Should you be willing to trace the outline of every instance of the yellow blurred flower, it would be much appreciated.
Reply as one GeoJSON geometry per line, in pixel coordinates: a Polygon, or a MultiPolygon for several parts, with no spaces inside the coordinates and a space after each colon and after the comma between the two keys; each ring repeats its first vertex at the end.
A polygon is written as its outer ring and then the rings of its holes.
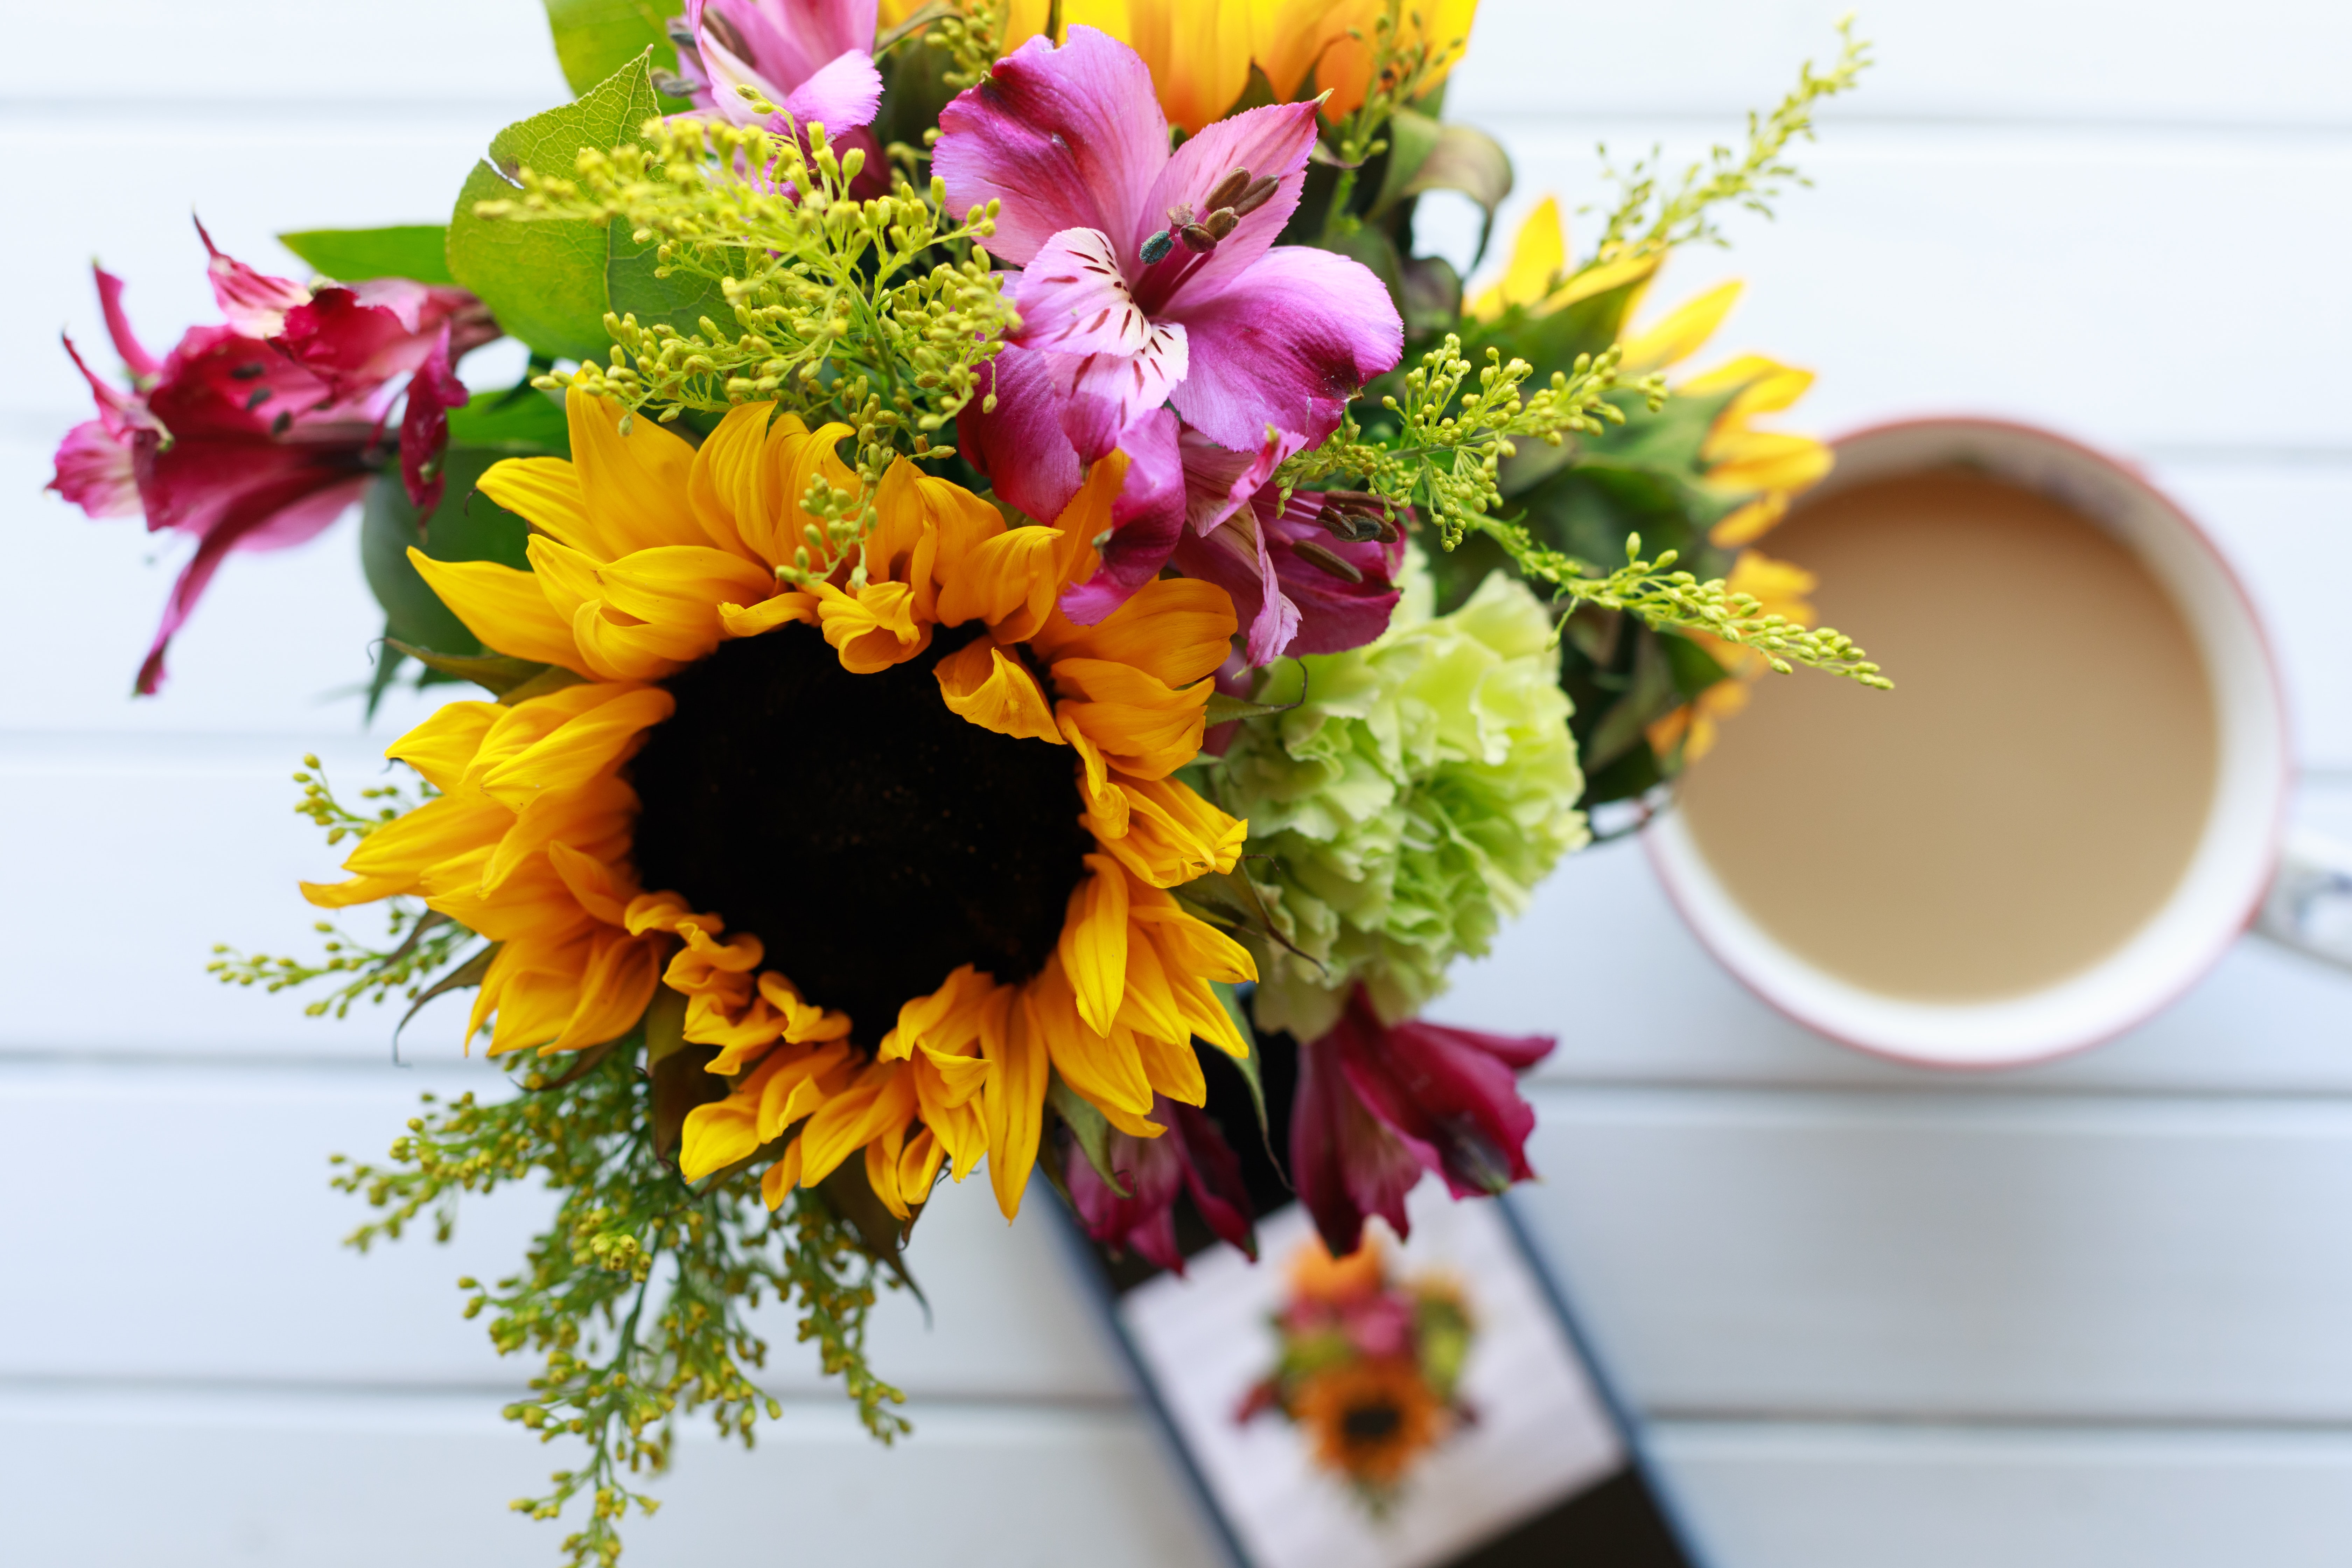
{"type": "MultiPolygon", "coordinates": [[[[1710,529],[1708,541],[1719,548],[1740,551],[1727,577],[1730,586],[1799,624],[1811,625],[1814,612],[1804,597],[1817,584],[1812,574],[1748,548],[1784,516],[1793,497],[1826,476],[1833,459],[1826,445],[1806,435],[1756,428],[1757,418],[1787,410],[1811,386],[1813,373],[1748,353],[1673,385],[1675,395],[1709,396],[1730,393],[1700,447],[1706,484],[1723,493],[1748,498],[1710,529]]],[[[1571,271],[1557,201],[1548,197],[1521,224],[1502,277],[1473,299],[1470,314],[1492,321],[1515,305],[1545,315],[1627,283],[1636,284],[1635,307],[1667,253],[1661,249],[1627,252],[1571,271]]],[[[1654,751],[1664,756],[1679,745],[1686,763],[1712,747],[1717,723],[1747,705],[1748,682],[1765,671],[1767,662],[1751,649],[1701,636],[1695,639],[1735,678],[1707,688],[1694,701],[1654,722],[1647,731],[1654,751]]],[[[1622,372],[1628,379],[1667,370],[1693,357],[1714,337],[1745,287],[1731,279],[1687,300],[1651,325],[1626,332],[1622,341],[1622,372]]]]}
{"type": "MultiPolygon", "coordinates": [[[[1091,26],[1130,45],[1152,72],[1161,109],[1171,121],[1192,134],[1227,114],[1247,89],[1254,59],[1281,101],[1296,100],[1307,88],[1332,92],[1324,112],[1334,121],[1359,108],[1370,89],[1376,34],[1389,0],[1061,0],[1061,24],[1091,26]]],[[[1435,87],[1459,59],[1475,17],[1476,0],[1406,0],[1402,21],[1407,44],[1426,44],[1433,58],[1444,58],[1425,85],[1435,87]]],[[[1010,0],[1002,47],[1008,53],[1047,29],[1053,0],[1010,0]]],[[[885,28],[900,25],[929,0],[881,0],[880,21],[885,28]]]]}

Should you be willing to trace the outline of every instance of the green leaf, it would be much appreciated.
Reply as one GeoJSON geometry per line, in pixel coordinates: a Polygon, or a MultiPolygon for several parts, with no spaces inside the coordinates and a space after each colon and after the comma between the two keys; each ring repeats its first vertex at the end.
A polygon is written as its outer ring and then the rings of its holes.
{"type": "Polygon", "coordinates": [[[1298,703],[1276,704],[1257,703],[1213,690],[1208,700],[1205,722],[1210,727],[1244,719],[1267,716],[1292,710],[1298,703]]]}
{"type": "Polygon", "coordinates": [[[1071,1129],[1076,1142],[1098,1177],[1119,1196],[1129,1196],[1129,1190],[1113,1165],[1108,1144],[1113,1129],[1098,1109],[1071,1089],[1057,1071],[1050,1072],[1046,1100],[1071,1129]]]}
{"type": "Polygon", "coordinates": [[[427,284],[447,285],[455,282],[446,261],[446,228],[439,225],[404,225],[366,229],[323,229],[279,234],[278,241],[320,275],[344,283],[385,278],[402,278],[427,284]]]}
{"type": "Polygon", "coordinates": [[[567,104],[509,126],[491,140],[488,159],[475,164],[461,191],[449,226],[447,253],[450,273],[486,302],[507,331],[543,354],[581,360],[603,355],[609,342],[603,322],[607,306],[612,225],[583,220],[484,219],[475,215],[478,203],[514,198],[518,173],[525,167],[552,175],[569,174],[582,148],[607,150],[635,141],[642,125],[658,112],[646,51],[567,104]]]}
{"type": "Polygon", "coordinates": [[[568,423],[561,398],[524,385],[506,391],[476,394],[464,407],[451,410],[448,417],[450,447],[498,452],[500,456],[570,456],[568,423]]]}
{"type": "Polygon", "coordinates": [[[667,20],[680,14],[683,5],[660,0],[543,0],[560,65],[570,88],[583,95],[652,48],[656,62],[674,65],[675,54],[666,31],[667,20]]]}
{"type": "Polygon", "coordinates": [[[1408,108],[1395,110],[1385,132],[1390,144],[1381,187],[1367,215],[1376,218],[1412,192],[1412,184],[1430,157],[1439,148],[1445,127],[1430,116],[1408,108]]]}
{"type": "Polygon", "coordinates": [[[717,1058],[722,1047],[708,1044],[683,1044],[656,1061],[649,1061],[646,1071],[651,1084],[650,1131],[656,1157],[674,1166],[685,1120],[695,1108],[726,1099],[731,1089],[727,1078],[706,1070],[708,1064],[717,1058]]]}
{"type": "Polygon", "coordinates": [[[646,1050],[645,1062],[647,1072],[685,1046],[683,1033],[688,999],[685,994],[666,984],[657,986],[641,1023],[646,1050]]]}
{"type": "Polygon", "coordinates": [[[496,695],[503,695],[534,681],[554,666],[496,654],[465,657],[440,654],[387,637],[386,643],[391,648],[455,679],[471,681],[496,695]]]}
{"type": "MultiPolygon", "coordinates": [[[[1496,210],[1514,186],[1514,174],[1507,155],[1494,138],[1467,125],[1448,122],[1438,128],[1434,144],[1399,186],[1398,197],[1415,196],[1433,190],[1453,190],[1467,195],[1482,208],[1484,218],[1474,269],[1486,252],[1496,210]]],[[[1400,111],[1399,121],[1411,111],[1400,111]]]]}
{"type": "Polygon", "coordinates": [[[656,276],[658,244],[635,245],[626,221],[615,218],[608,234],[606,284],[608,308],[617,315],[634,315],[642,327],[664,321],[688,336],[699,331],[699,321],[707,317],[717,322],[732,323],[737,318],[717,280],[682,270],[667,279],[656,276]]]}
{"type": "Polygon", "coordinates": [[[474,489],[480,477],[501,455],[495,451],[452,448],[444,458],[445,495],[426,533],[396,472],[379,475],[368,487],[362,505],[362,563],[368,584],[387,615],[387,637],[415,647],[463,657],[485,653],[481,644],[431,591],[405,556],[414,545],[438,561],[491,560],[519,569],[529,569],[525,548],[529,525],[474,489]]]}
{"type": "Polygon", "coordinates": [[[1212,981],[1212,988],[1244,1040],[1252,1042],[1249,1056],[1237,1059],[1215,1047],[1216,1054],[1238,1068],[1247,1085],[1262,1135],[1266,1139],[1267,1152],[1272,1156],[1271,1131],[1262,1078],[1262,1066],[1255,1028],[1234,984],[1212,981]]]}

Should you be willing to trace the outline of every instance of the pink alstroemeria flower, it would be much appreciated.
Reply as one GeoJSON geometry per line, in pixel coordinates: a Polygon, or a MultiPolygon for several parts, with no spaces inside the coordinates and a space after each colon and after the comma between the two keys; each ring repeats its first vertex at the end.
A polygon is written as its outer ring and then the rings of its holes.
{"type": "Polygon", "coordinates": [[[1159,569],[1183,522],[1177,417],[1213,444],[1236,453],[1260,453],[1272,428],[1292,451],[1325,437],[1363,383],[1396,364],[1402,326],[1382,284],[1360,264],[1318,248],[1274,244],[1298,203],[1316,132],[1316,103],[1260,107],[1209,126],[1172,153],[1147,68],[1132,48],[1092,28],[1073,25],[1062,47],[1034,37],[945,110],[933,164],[957,213],[994,199],[1001,204],[990,251],[1024,269],[1012,295],[1024,324],[993,363],[994,410],[973,405],[958,421],[967,451],[1007,501],[1034,516],[1055,516],[1098,458],[1123,447],[1132,465],[1102,574],[1065,605],[1075,620],[1097,620],[1159,569]]]}
{"type": "Polygon", "coordinates": [[[371,476],[388,460],[383,426],[410,374],[411,408],[403,428],[404,468],[421,506],[438,497],[433,462],[446,434],[446,410],[464,396],[448,366],[456,355],[497,335],[495,323],[469,292],[394,280],[316,289],[263,274],[219,252],[205,236],[214,291],[228,324],[194,328],[160,361],[138,341],[121,307],[121,280],[95,269],[105,324],[132,385],[125,392],[95,374],[68,338],[65,346],[90,386],[100,416],[71,429],[58,448],[51,488],[94,519],[143,513],[151,531],[173,529],[194,537],[197,547],[176,581],[134,689],[152,695],[163,679],[165,649],[230,552],[284,548],[313,538],[359,500],[371,476]]]}
{"type": "MultiPolygon", "coordinates": [[[[876,34],[878,0],[687,0],[684,16],[672,22],[671,35],[678,54],[680,76],[658,82],[662,89],[730,123],[786,132],[821,122],[835,144],[852,141],[850,133],[870,125],[879,109],[883,82],[870,55],[876,34]],[[747,87],[775,108],[772,114],[761,115],[742,92],[747,87]]],[[[864,138],[869,166],[877,161],[871,135],[864,138]]]]}
{"type": "Polygon", "coordinates": [[[1150,1115],[1166,1131],[1150,1140],[1114,1131],[1109,1139],[1110,1163],[1130,1190],[1123,1197],[1104,1181],[1083,1152],[1072,1148],[1065,1163],[1065,1181],[1073,1204],[1090,1237],[1117,1250],[1131,1250],[1156,1265],[1181,1275],[1185,1265],[1175,1234],[1174,1205],[1180,1191],[1189,1191],[1197,1210],[1217,1236],[1255,1258],[1250,1204],[1238,1159],[1205,1111],[1159,1096],[1150,1115]]]}
{"type": "Polygon", "coordinates": [[[1531,1175],[1524,1147],[1535,1113],[1517,1091],[1514,1075],[1541,1060],[1557,1044],[1549,1037],[1503,1037],[1413,1020],[1385,1026],[1360,987],[1339,1023],[1320,1038],[1302,1045],[1291,1131],[1291,1177],[1334,1257],[1356,1251],[1367,1215],[1379,1214],[1402,1238],[1410,1233],[1403,1200],[1425,1172],[1438,1173],[1456,1197],[1496,1194],[1531,1175]]]}

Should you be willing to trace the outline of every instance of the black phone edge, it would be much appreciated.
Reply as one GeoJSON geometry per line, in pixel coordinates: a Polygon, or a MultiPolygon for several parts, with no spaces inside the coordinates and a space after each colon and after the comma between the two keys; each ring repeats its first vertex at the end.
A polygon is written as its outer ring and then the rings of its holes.
{"type": "MultiPolygon", "coordinates": [[[[1186,1479],[1195,1511],[1204,1518],[1232,1568],[1252,1568],[1231,1523],[1191,1452],[1118,1310],[1118,1295],[1078,1219],[1055,1194],[1055,1230],[1067,1262],[1080,1276],[1153,1418],[1160,1445],[1172,1455],[1186,1479]]],[[[1609,1415],[1626,1450],[1626,1461],[1661,1516],[1690,1568],[1710,1568],[1682,1510],[1661,1478],[1641,1428],[1570,1308],[1560,1280],[1507,1194],[1495,1200],[1507,1229],[1609,1415]]]]}
{"type": "Polygon", "coordinates": [[[1186,1479],[1194,1511],[1205,1521],[1231,1568],[1253,1568],[1204,1474],[1196,1463],[1118,1310],[1118,1294],[1079,1220],[1057,1194],[1048,1194],[1062,1249],[1070,1267],[1083,1278],[1086,1289],[1097,1305],[1098,1319],[1114,1339],[1132,1381],[1150,1411],[1159,1445],[1174,1458],[1186,1479]]]}
{"type": "Polygon", "coordinates": [[[1627,1448],[1627,1458],[1690,1568],[1711,1568],[1684,1510],[1662,1475],[1642,1424],[1622,1394],[1571,1307],[1558,1270],[1536,1241],[1519,1211],[1515,1194],[1507,1193],[1494,1198],[1505,1224],[1527,1263],[1627,1448]]]}

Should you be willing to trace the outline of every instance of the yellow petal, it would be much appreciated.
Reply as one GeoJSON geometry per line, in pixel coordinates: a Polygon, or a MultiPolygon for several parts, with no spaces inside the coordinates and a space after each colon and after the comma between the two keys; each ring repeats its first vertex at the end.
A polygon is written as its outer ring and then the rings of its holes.
{"type": "Polygon", "coordinates": [[[939,625],[956,626],[976,619],[987,624],[1000,641],[1022,640],[1045,621],[1060,585],[1055,576],[1060,539],[1054,530],[1039,526],[1004,530],[973,544],[953,563],[951,575],[944,563],[936,610],[939,625]]]}
{"type": "Polygon", "coordinates": [[[1052,706],[1027,668],[992,643],[982,638],[937,663],[933,671],[948,710],[983,728],[1013,737],[1065,744],[1052,706]]]}
{"type": "Polygon", "coordinates": [[[1746,503],[1719,521],[1709,530],[1709,542],[1719,548],[1736,549],[1749,543],[1765,534],[1786,516],[1790,498],[1787,492],[1776,491],[1764,494],[1746,503]]]}
{"type": "Polygon", "coordinates": [[[1091,1026],[1080,1014],[1072,985],[1056,953],[1029,984],[1024,995],[1055,1069],[1075,1091],[1107,1110],[1116,1109],[1139,1118],[1149,1114],[1153,1089],[1145,1077],[1131,1032],[1115,1027],[1108,1035],[1091,1026]]]}
{"type": "Polygon", "coordinates": [[[865,1067],[855,1084],[831,1098],[810,1119],[797,1140],[804,1148],[801,1185],[813,1186],[824,1180],[849,1156],[890,1129],[903,1129],[916,1110],[913,1080],[907,1064],[899,1062],[876,1062],[865,1067]]]}
{"type": "Polygon", "coordinates": [[[780,466],[771,459],[770,420],[777,406],[772,403],[740,405],[731,409],[697,449],[688,479],[688,502],[709,544],[762,565],[766,564],[746,542],[747,533],[766,534],[785,507],[780,466]]]}
{"type": "Polygon", "coordinates": [[[1175,690],[1129,666],[1104,660],[1066,658],[1055,661],[1052,670],[1057,689],[1089,700],[1062,701],[1055,708],[1059,724],[1082,730],[1110,765],[1139,778],[1163,778],[1197,756],[1204,731],[1206,702],[1213,684],[1204,679],[1187,690],[1175,690]]]}
{"type": "Polygon", "coordinates": [[[647,623],[689,628],[699,637],[707,638],[702,653],[716,646],[719,629],[715,606],[720,603],[753,604],[761,600],[777,587],[772,572],[734,554],[705,545],[663,547],[637,552],[606,566],[598,574],[606,603],[647,623]]]}
{"type": "Polygon", "coordinates": [[[780,1208],[788,1194],[799,1184],[803,1153],[800,1143],[796,1141],[786,1148],[783,1155],[762,1174],[761,1194],[771,1211],[780,1208]]]}
{"type": "Polygon", "coordinates": [[[491,466],[478,482],[478,489],[499,506],[523,518],[536,530],[572,548],[596,552],[603,542],[589,517],[575,466],[569,459],[549,457],[506,458],[491,466]]]}
{"type": "Polygon", "coordinates": [[[548,602],[534,574],[487,561],[441,563],[411,547],[407,558],[436,595],[486,647],[509,657],[559,665],[584,675],[590,673],[572,639],[568,617],[557,614],[548,602]]]}
{"type": "Polygon", "coordinates": [[[716,1102],[698,1106],[688,1111],[682,1131],[678,1157],[680,1175],[689,1183],[750,1157],[761,1144],[756,1133],[756,1107],[750,1097],[740,1092],[716,1102]]]}
{"type": "Polygon", "coordinates": [[[1471,312],[1481,319],[1493,319],[1513,305],[1533,305],[1545,298],[1566,265],[1566,242],[1556,198],[1548,195],[1522,222],[1515,237],[1511,257],[1502,279],[1476,298],[1471,312]]]}
{"type": "Polygon", "coordinates": [[[581,786],[603,771],[618,765],[635,747],[643,731],[670,716],[677,703],[669,692],[657,688],[616,686],[591,688],[614,693],[608,700],[564,723],[542,740],[489,771],[481,783],[485,793],[517,810],[541,794],[581,786]]]}
{"type": "Polygon", "coordinates": [[[1630,376],[1677,363],[1697,351],[1720,326],[1739,296],[1744,285],[1737,279],[1726,282],[1677,308],[1656,324],[1624,342],[1621,369],[1630,376]]]}
{"type": "Polygon", "coordinates": [[[1097,854],[1084,857],[1091,873],[1071,892],[1057,949],[1061,966],[1072,986],[1078,1014],[1097,1034],[1109,1035],[1117,1019],[1125,991],[1128,959],[1128,880],[1112,857],[1097,854]]]}
{"type": "Polygon", "coordinates": [[[1044,1106],[1050,1068],[1050,1055],[1033,1021],[1027,991],[1005,987],[994,994],[983,1016],[982,1052],[995,1066],[982,1094],[992,1187],[1008,1222],[1017,1215],[1042,1136],[1044,1106]]]}
{"type": "Polygon", "coordinates": [[[580,546],[605,562],[654,546],[704,543],[708,537],[694,514],[689,497],[694,447],[650,417],[631,415],[618,404],[575,388],[567,393],[566,405],[572,458],[592,536],[580,546]]]}
{"type": "Polygon", "coordinates": [[[914,618],[912,592],[907,584],[893,582],[869,583],[852,595],[826,581],[815,584],[821,630],[837,653],[844,669],[858,674],[873,674],[916,657],[929,647],[932,627],[914,618]]]}
{"type": "Polygon", "coordinates": [[[1129,812],[1126,833],[1116,837],[1106,836],[1102,814],[1090,807],[1086,818],[1102,846],[1152,887],[1170,889],[1213,870],[1229,871],[1237,861],[1246,835],[1246,823],[1224,814],[1179,782],[1134,780],[1121,775],[1111,786],[1126,797],[1129,812]]]}
{"type": "Polygon", "coordinates": [[[503,712],[496,703],[485,701],[450,701],[385,750],[386,758],[406,763],[437,790],[446,794],[457,787],[492,724],[503,712]]]}
{"type": "Polygon", "coordinates": [[[719,625],[726,637],[739,638],[761,635],[789,622],[819,625],[818,601],[813,595],[794,590],[779,594],[750,606],[734,604],[721,604],[719,607],[719,625]]]}
{"type": "Polygon", "coordinates": [[[1032,642],[1051,658],[1091,658],[1128,665],[1173,688],[1186,686],[1213,673],[1229,657],[1237,620],[1229,594],[1216,584],[1198,579],[1172,578],[1148,582],[1124,605],[1097,626],[1079,628],[1056,612],[1032,642]]]}
{"type": "Polygon", "coordinates": [[[582,1048],[610,1041],[627,1032],[644,1014],[658,982],[656,956],[650,939],[635,938],[617,930],[592,938],[592,957],[577,986],[577,1005],[560,1036],[541,1048],[542,1054],[582,1048]]]}
{"type": "Polygon", "coordinates": [[[1205,1105],[1206,1093],[1205,1079],[1188,1031],[1171,1038],[1139,1034],[1133,1036],[1147,1080],[1157,1092],[1175,1101],[1196,1106],[1205,1105]]]}

